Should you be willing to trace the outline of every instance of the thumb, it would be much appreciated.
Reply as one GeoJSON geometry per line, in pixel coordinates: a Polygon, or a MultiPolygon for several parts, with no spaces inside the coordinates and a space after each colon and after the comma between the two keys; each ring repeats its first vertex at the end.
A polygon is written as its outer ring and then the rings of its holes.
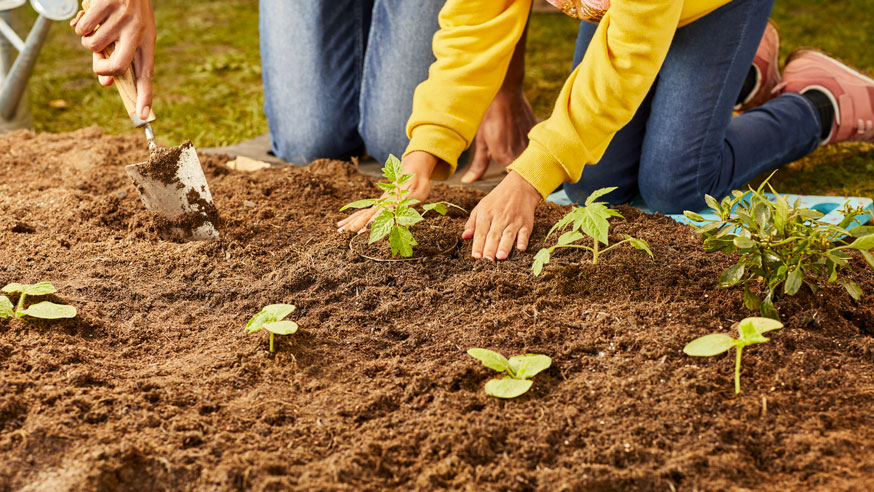
{"type": "Polygon", "coordinates": [[[470,183],[479,180],[485,173],[489,166],[490,158],[490,154],[487,146],[482,138],[477,138],[475,153],[468,170],[462,178],[462,183],[470,183]]]}

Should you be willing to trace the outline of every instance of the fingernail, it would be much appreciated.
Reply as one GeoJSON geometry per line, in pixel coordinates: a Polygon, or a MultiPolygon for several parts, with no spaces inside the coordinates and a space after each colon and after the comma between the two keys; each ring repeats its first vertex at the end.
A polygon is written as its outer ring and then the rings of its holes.
{"type": "Polygon", "coordinates": [[[337,232],[344,232],[345,230],[345,228],[343,227],[339,227],[337,230],[337,232]]]}
{"type": "Polygon", "coordinates": [[[150,106],[145,106],[143,109],[143,111],[141,119],[145,120],[148,119],[151,110],[150,106]]]}
{"type": "Polygon", "coordinates": [[[473,258],[478,259],[479,259],[483,256],[478,252],[473,252],[472,254],[473,258]]]}
{"type": "Polygon", "coordinates": [[[502,260],[507,258],[508,254],[504,251],[498,251],[496,257],[497,255],[497,258],[502,260]]]}
{"type": "Polygon", "coordinates": [[[464,183],[468,183],[473,180],[473,175],[470,173],[466,173],[462,178],[461,182],[464,183]]]}

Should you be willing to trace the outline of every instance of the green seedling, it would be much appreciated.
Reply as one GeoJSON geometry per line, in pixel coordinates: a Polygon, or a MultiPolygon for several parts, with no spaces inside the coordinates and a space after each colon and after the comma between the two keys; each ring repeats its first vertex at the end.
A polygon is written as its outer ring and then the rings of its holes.
{"type": "Polygon", "coordinates": [[[255,332],[263,328],[269,332],[269,351],[274,353],[274,334],[283,335],[295,334],[298,330],[298,324],[292,321],[284,320],[285,317],[295,310],[295,306],[288,304],[273,304],[265,307],[260,312],[250,319],[246,326],[246,330],[250,333],[255,332]]]}
{"type": "Polygon", "coordinates": [[[725,334],[711,334],[700,337],[687,344],[683,350],[688,356],[707,357],[721,354],[736,347],[735,384],[735,394],[741,393],[740,379],[743,348],[749,345],[767,342],[769,338],[763,336],[764,333],[784,327],[781,322],[768,318],[752,317],[741,320],[738,324],[739,339],[735,339],[725,334]]]}
{"type": "Polygon", "coordinates": [[[606,202],[594,202],[597,198],[613,191],[617,187],[607,187],[595,191],[585,200],[585,206],[575,208],[556,223],[549,231],[547,239],[555,232],[570,226],[570,230],[561,235],[554,246],[547,248],[543,248],[535,255],[532,269],[535,276],[540,274],[545,264],[549,263],[552,252],[558,248],[575,248],[588,250],[593,253],[592,263],[597,264],[600,255],[624,243],[628,243],[636,249],[645,251],[653,259],[653,255],[647,242],[627,235],[620,242],[610,245],[608,237],[610,217],[624,218],[620,213],[608,207],[606,202]],[[591,239],[592,246],[574,243],[587,237],[591,239]],[[606,247],[601,249],[601,243],[606,247]]]}
{"type": "Polygon", "coordinates": [[[0,291],[9,294],[19,294],[18,302],[14,309],[10,299],[5,296],[0,296],[0,318],[9,318],[14,316],[19,318],[30,317],[44,319],[53,319],[72,318],[76,316],[77,312],[76,308],[72,306],[57,304],[47,301],[43,301],[24,308],[26,296],[40,296],[56,293],[55,287],[50,282],[41,282],[33,285],[12,283],[5,286],[0,291]]]}
{"type": "Polygon", "coordinates": [[[748,309],[763,316],[779,320],[779,314],[774,304],[783,295],[795,295],[805,284],[814,292],[825,283],[839,282],[854,299],[860,300],[863,294],[858,284],[850,279],[838,278],[838,272],[848,268],[848,261],[851,257],[845,250],[856,250],[861,254],[870,267],[874,268],[874,227],[859,226],[846,230],[859,216],[866,213],[864,209],[845,206],[843,210],[844,218],[838,226],[817,220],[823,216],[822,212],[800,207],[800,200],[790,205],[785,197],[776,193],[766,179],[756,190],[750,187],[748,192],[734,191],[720,202],[707,194],[706,202],[719,218],[709,221],[690,211],[685,212],[686,218],[705,224],[694,229],[704,238],[704,247],[707,252],[739,253],[739,260],[722,273],[719,280],[719,287],[743,286],[743,301],[748,309]],[[773,202],[763,193],[766,185],[777,198],[773,202]],[[759,286],[764,296],[760,297],[750,287],[759,286]]]}
{"type": "MultiPolygon", "coordinates": [[[[376,199],[366,199],[353,202],[341,207],[341,212],[350,208],[358,209],[372,207],[380,211],[372,223],[369,240],[369,245],[388,237],[393,257],[399,254],[403,257],[411,257],[413,253],[413,247],[418,245],[409,228],[424,219],[423,214],[412,208],[421,201],[406,197],[411,192],[401,187],[413,178],[415,174],[403,174],[401,162],[395,155],[390,155],[383,168],[383,176],[390,181],[386,183],[375,183],[386,193],[383,197],[376,199]]],[[[422,206],[424,212],[433,211],[441,215],[446,215],[450,206],[466,212],[463,208],[445,201],[430,203],[422,206]]]]}
{"type": "Polygon", "coordinates": [[[500,354],[487,349],[471,348],[466,353],[479,360],[487,367],[499,372],[506,372],[506,377],[499,379],[492,379],[486,383],[485,390],[488,395],[500,398],[514,398],[523,394],[529,390],[533,383],[530,379],[551,366],[551,358],[545,355],[529,354],[514,356],[508,360],[500,354]]]}

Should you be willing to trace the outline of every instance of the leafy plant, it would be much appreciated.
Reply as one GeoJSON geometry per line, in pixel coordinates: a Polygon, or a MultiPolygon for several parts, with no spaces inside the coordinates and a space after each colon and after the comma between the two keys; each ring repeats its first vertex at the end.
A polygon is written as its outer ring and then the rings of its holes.
{"type": "Polygon", "coordinates": [[[295,310],[295,306],[288,304],[272,304],[263,308],[261,312],[252,317],[246,325],[246,329],[249,333],[253,333],[263,328],[269,332],[269,351],[274,353],[274,334],[283,335],[288,335],[296,333],[299,327],[297,323],[283,319],[295,310]]]}
{"type": "Polygon", "coordinates": [[[725,334],[711,334],[700,337],[687,344],[683,350],[689,356],[707,357],[721,354],[736,347],[735,384],[735,395],[741,392],[740,379],[742,355],[743,348],[749,345],[767,342],[771,339],[762,336],[767,332],[784,327],[781,322],[768,318],[753,317],[743,319],[737,324],[739,335],[738,340],[725,334]]]}
{"type": "Polygon", "coordinates": [[[624,234],[624,240],[612,245],[608,243],[609,221],[610,217],[624,218],[620,213],[608,207],[606,202],[594,202],[597,198],[613,191],[617,187],[607,187],[595,191],[585,200],[585,206],[574,208],[554,225],[547,235],[548,239],[555,231],[563,229],[570,225],[570,230],[561,235],[554,246],[547,248],[543,248],[535,255],[532,269],[535,276],[540,274],[545,264],[549,263],[552,252],[558,248],[577,248],[591,251],[593,255],[592,263],[597,264],[599,255],[604,253],[624,243],[628,243],[636,249],[645,251],[652,259],[653,255],[647,242],[624,234]],[[588,236],[592,241],[592,246],[577,244],[572,244],[588,236]],[[599,248],[602,243],[606,248],[599,248]]]}
{"type": "Polygon", "coordinates": [[[844,218],[838,226],[817,220],[823,216],[822,212],[801,207],[799,200],[790,205],[785,197],[776,193],[766,180],[760,187],[745,192],[735,191],[720,202],[708,195],[704,198],[719,218],[714,220],[706,220],[697,213],[686,211],[684,216],[694,221],[706,224],[694,228],[704,239],[704,247],[707,252],[740,253],[740,259],[720,275],[719,286],[725,288],[740,285],[744,286],[743,299],[747,308],[766,317],[779,319],[779,314],[774,304],[782,295],[795,295],[804,284],[815,292],[818,286],[836,281],[841,284],[854,299],[861,300],[862,290],[854,281],[838,277],[838,272],[848,265],[849,255],[845,250],[858,250],[869,265],[874,269],[874,257],[870,252],[874,247],[874,227],[859,226],[846,230],[859,216],[866,213],[864,209],[845,206],[843,210],[844,218]],[[762,191],[767,184],[776,198],[772,203],[762,191]],[[764,294],[763,299],[753,292],[751,285],[761,285],[764,294]]]}
{"type": "MultiPolygon", "coordinates": [[[[404,257],[411,257],[413,253],[413,247],[418,245],[409,228],[425,218],[413,207],[421,202],[415,199],[404,197],[411,192],[401,187],[416,175],[403,173],[400,160],[391,154],[383,167],[383,176],[390,181],[386,183],[376,183],[386,194],[382,197],[377,199],[366,199],[353,202],[341,207],[341,211],[351,208],[359,209],[363,208],[374,207],[381,211],[372,222],[369,240],[369,244],[379,241],[388,236],[393,258],[397,253],[404,257]]],[[[441,215],[445,215],[450,207],[454,207],[466,212],[463,208],[445,201],[422,205],[424,212],[433,211],[441,215]]]]}
{"type": "Polygon", "coordinates": [[[22,318],[26,316],[43,319],[50,319],[73,318],[77,313],[76,307],[58,304],[47,301],[43,301],[24,308],[26,296],[40,296],[56,293],[55,287],[50,282],[41,282],[36,284],[24,284],[12,283],[5,286],[0,291],[9,294],[19,294],[18,302],[14,309],[12,303],[8,297],[0,295],[0,318],[7,318],[14,317],[22,318]]]}
{"type": "Polygon", "coordinates": [[[551,359],[547,355],[529,354],[514,356],[508,360],[500,354],[487,349],[471,348],[466,353],[479,360],[487,367],[499,372],[506,372],[506,377],[499,379],[492,379],[486,383],[485,390],[488,395],[503,398],[513,398],[521,395],[528,391],[534,382],[529,379],[551,366],[551,359]]]}

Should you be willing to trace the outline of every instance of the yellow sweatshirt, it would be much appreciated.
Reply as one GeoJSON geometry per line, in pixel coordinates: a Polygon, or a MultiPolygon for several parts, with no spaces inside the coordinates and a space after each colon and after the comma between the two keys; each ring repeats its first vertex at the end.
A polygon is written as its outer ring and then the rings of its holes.
{"type": "MultiPolygon", "coordinates": [[[[584,165],[598,162],[615,134],[630,121],[650,89],[665,58],[677,28],[704,16],[731,0],[612,0],[609,10],[600,23],[583,59],[565,83],[550,117],[530,130],[530,145],[510,167],[534,186],[544,198],[562,183],[579,181],[584,165]]],[[[440,29],[434,36],[433,47],[437,60],[430,68],[428,79],[417,87],[407,130],[410,142],[404,155],[414,151],[426,151],[446,162],[434,170],[433,179],[446,179],[454,173],[459,155],[471,144],[485,112],[501,85],[517,42],[524,30],[532,0],[448,0],[439,15],[440,29]]]]}

